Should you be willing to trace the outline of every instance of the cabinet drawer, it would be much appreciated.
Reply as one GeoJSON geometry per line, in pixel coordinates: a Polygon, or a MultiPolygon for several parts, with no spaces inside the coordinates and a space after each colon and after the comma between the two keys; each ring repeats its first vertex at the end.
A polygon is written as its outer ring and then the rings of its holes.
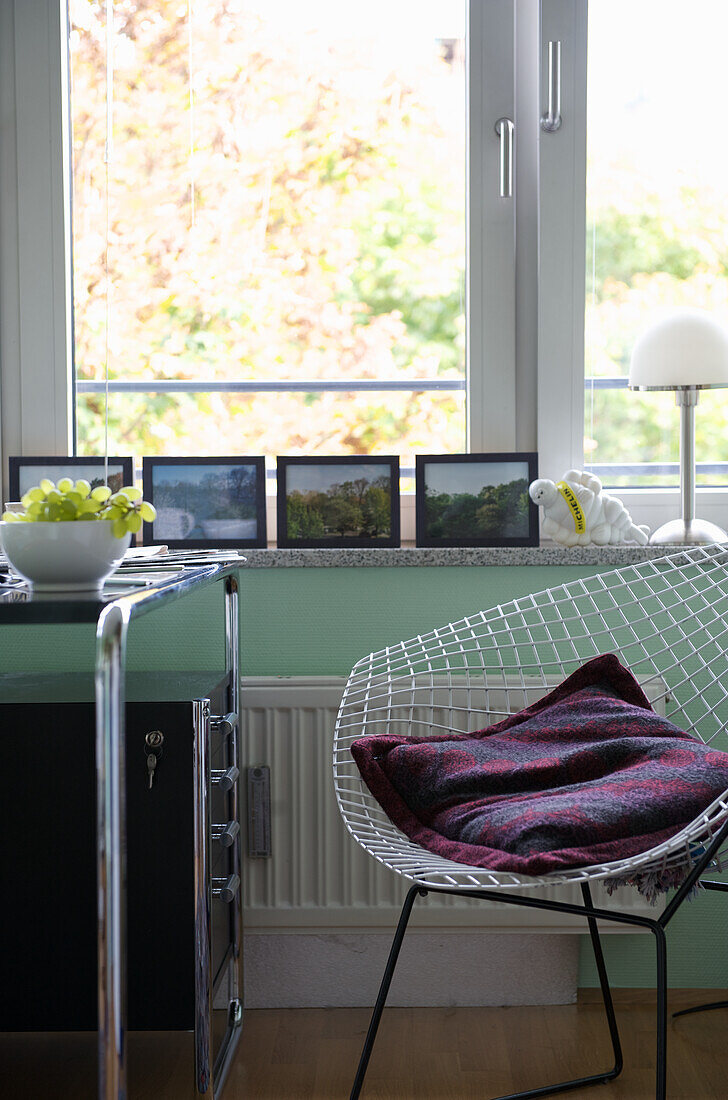
{"type": "MultiPolygon", "coordinates": [[[[93,1030],[97,1027],[95,729],[93,702],[0,703],[0,773],[11,778],[3,787],[9,828],[4,838],[5,872],[13,887],[13,902],[4,915],[4,935],[13,950],[0,953],[0,1030],[93,1030]],[[30,746],[38,767],[17,767],[18,745],[30,746]]],[[[131,1029],[190,1030],[195,1025],[194,764],[193,704],[191,699],[127,702],[126,713],[128,1006],[131,1029]],[[152,728],[164,731],[163,751],[149,789],[144,739],[152,728]]],[[[213,976],[232,936],[231,906],[213,903],[213,976]]],[[[225,706],[227,690],[212,682],[208,690],[214,714],[225,706]]],[[[208,867],[218,848],[227,854],[220,844],[210,844],[208,867]]]]}

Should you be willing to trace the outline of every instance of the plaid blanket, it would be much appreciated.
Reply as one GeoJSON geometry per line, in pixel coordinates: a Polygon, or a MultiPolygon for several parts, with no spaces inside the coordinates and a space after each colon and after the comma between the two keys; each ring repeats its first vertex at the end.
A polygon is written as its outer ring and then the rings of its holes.
{"type": "MultiPolygon", "coordinates": [[[[611,653],[590,660],[540,701],[494,725],[471,733],[411,738],[395,735],[364,737],[353,743],[351,750],[365,783],[395,825],[420,846],[449,859],[479,867],[535,875],[626,858],[649,850],[682,829],[728,787],[728,754],[713,749],[656,715],[635,678],[611,653]]],[[[674,876],[657,888],[675,885],[674,876]]]]}

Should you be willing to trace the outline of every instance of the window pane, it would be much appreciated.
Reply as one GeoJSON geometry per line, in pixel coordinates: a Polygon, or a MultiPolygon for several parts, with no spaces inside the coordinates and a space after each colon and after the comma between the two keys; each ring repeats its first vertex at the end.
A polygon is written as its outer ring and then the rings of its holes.
{"type": "MultiPolygon", "coordinates": [[[[465,135],[464,0],[373,0],[363,9],[330,0],[193,0],[191,7],[168,0],[143,0],[117,8],[114,40],[113,141],[107,188],[104,6],[71,0],[76,365],[79,380],[104,378],[127,380],[174,379],[229,381],[464,378],[465,135]]],[[[108,433],[121,453],[323,453],[464,450],[465,410],[459,395],[370,394],[265,396],[145,396],[110,401],[108,433]]],[[[102,398],[79,394],[77,424],[79,452],[98,450],[102,398]]]]}
{"type": "MultiPolygon", "coordinates": [[[[589,0],[587,142],[587,233],[585,462],[595,465],[606,484],[678,484],[679,414],[672,394],[637,394],[624,389],[600,389],[594,380],[610,377],[626,379],[634,341],[659,310],[692,307],[709,310],[720,320],[728,321],[728,280],[726,276],[726,241],[728,237],[728,148],[723,140],[724,44],[728,30],[728,7],[723,0],[697,0],[688,6],[681,0],[589,0]],[[603,464],[673,463],[673,473],[603,476],[603,464]]],[[[728,401],[724,389],[701,395],[696,415],[696,456],[698,463],[728,462],[728,401]]],[[[698,484],[725,484],[726,473],[698,470],[698,484]]]]}
{"type": "MultiPolygon", "coordinates": [[[[465,395],[464,391],[449,393],[352,393],[194,394],[132,395],[113,393],[109,395],[109,454],[128,453],[128,425],[144,424],[144,454],[157,455],[312,454],[380,453],[401,455],[402,466],[414,466],[414,454],[423,452],[428,433],[435,431],[447,454],[460,448],[457,426],[464,416],[465,395]],[[281,451],[281,440],[290,449],[281,451]]],[[[104,453],[104,395],[81,394],[77,402],[78,429],[90,453],[104,453]]]]}

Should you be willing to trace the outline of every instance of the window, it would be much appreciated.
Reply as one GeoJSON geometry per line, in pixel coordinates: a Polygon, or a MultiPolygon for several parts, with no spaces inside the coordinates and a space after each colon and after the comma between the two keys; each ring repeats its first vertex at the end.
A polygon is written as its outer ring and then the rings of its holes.
{"type": "Polygon", "coordinates": [[[239,432],[236,449],[313,449],[306,421],[318,416],[317,449],[432,451],[514,447],[513,208],[497,197],[498,139],[482,126],[482,105],[498,83],[497,112],[513,114],[513,10],[510,0],[482,3],[464,4],[434,0],[370,6],[371,32],[357,19],[354,35],[343,6],[330,3],[314,9],[328,35],[301,19],[300,5],[194,0],[187,5],[72,0],[69,12],[60,0],[46,0],[45,19],[32,18],[23,5],[0,11],[4,65],[0,96],[14,120],[15,169],[0,201],[2,268],[10,297],[3,304],[3,453],[114,447],[136,430],[150,450],[179,450],[191,407],[209,412],[188,447],[218,451],[222,435],[239,432]],[[248,64],[263,73],[247,117],[216,88],[215,68],[244,84],[228,24],[247,20],[259,37],[248,64]],[[71,274],[67,41],[73,62],[75,281],[71,274]],[[233,242],[227,267],[201,265],[195,252],[226,234],[233,242]],[[241,280],[261,258],[260,234],[278,236],[268,270],[252,272],[243,291],[256,302],[239,301],[241,280]],[[166,53],[177,111],[164,112],[155,57],[166,53]],[[114,53],[116,72],[110,131],[106,134],[106,61],[114,53]],[[223,183],[244,175],[243,203],[231,210],[223,183]],[[282,146],[292,159],[288,189],[276,178],[282,146]],[[472,205],[465,263],[467,191],[481,195],[487,177],[488,196],[472,205]],[[308,268],[317,296],[311,305],[300,291],[308,268]],[[160,257],[165,246],[185,261],[169,271],[160,257]],[[476,307],[466,342],[465,294],[476,307]],[[216,98],[224,103],[221,117],[207,110],[216,98]],[[224,393],[231,379],[243,384],[242,392],[224,393]],[[70,289],[75,286],[75,332],[70,289]],[[280,46],[287,64],[274,62],[280,46]]]}
{"type": "MultiPolygon", "coordinates": [[[[676,463],[677,414],[622,388],[640,286],[675,261],[679,294],[701,286],[715,308],[722,308],[721,142],[663,141],[700,164],[700,195],[675,207],[675,189],[640,222],[638,189],[604,200],[609,170],[627,139],[616,98],[611,117],[599,107],[613,91],[611,50],[620,47],[620,88],[625,97],[646,39],[684,25],[678,4],[641,0],[629,7],[636,45],[614,44],[607,0],[436,0],[370,4],[352,32],[347,4],[283,5],[282,0],[190,0],[190,4],[115,3],[112,159],[108,165],[110,242],[107,278],[105,127],[106,12],[112,0],[72,0],[70,36],[62,0],[46,0],[45,21],[26,5],[0,5],[0,100],[6,120],[0,169],[0,281],[3,453],[63,452],[72,444],[76,409],[78,451],[103,447],[107,358],[109,370],[108,433],[111,449],[212,453],[224,441],[235,452],[398,450],[406,463],[425,450],[538,450],[541,474],[556,477],[585,458],[599,471],[620,463],[631,486],[643,462],[676,463]],[[76,254],[75,377],[71,371],[70,168],[65,41],[73,61],[76,254]],[[547,134],[537,124],[546,102],[548,42],[561,42],[563,127],[547,134]],[[514,194],[500,196],[501,147],[494,123],[502,117],[515,121],[514,194]],[[643,271],[656,223],[671,218],[675,250],[643,271]],[[615,253],[625,219],[632,256],[618,280],[615,253]],[[208,263],[212,246],[225,246],[226,265],[208,263]],[[246,27],[244,49],[235,38],[237,22],[246,27]],[[157,59],[164,55],[172,74],[163,78],[157,59]],[[588,19],[592,28],[590,66],[587,73],[588,19]]],[[[721,392],[700,401],[698,458],[715,467],[726,460],[721,392]]],[[[677,510],[662,473],[623,493],[637,519],[655,524],[677,510]]],[[[676,92],[647,47],[652,100],[672,117],[676,92]]],[[[694,20],[724,18],[719,0],[700,0],[694,20]]],[[[723,508],[721,492],[702,490],[703,504],[723,508]]]]}
{"type": "Polygon", "coordinates": [[[76,430],[78,452],[152,454],[294,454],[397,453],[412,467],[416,450],[465,450],[465,3],[452,0],[372,0],[365,12],[331,0],[190,0],[189,4],[156,0],[117,5],[111,28],[102,4],[69,0],[72,80],[76,430]]]}
{"type": "MultiPolygon", "coordinates": [[[[722,139],[723,48],[728,28],[728,9],[722,0],[699,0],[688,8],[675,0],[590,0],[588,29],[586,238],[585,461],[608,485],[659,486],[678,484],[678,415],[672,393],[633,393],[626,389],[631,349],[640,332],[659,309],[702,308],[728,321],[728,280],[726,269],[728,158],[722,139]]],[[[696,423],[697,485],[725,485],[728,481],[728,405],[724,390],[702,392],[696,423]]]]}

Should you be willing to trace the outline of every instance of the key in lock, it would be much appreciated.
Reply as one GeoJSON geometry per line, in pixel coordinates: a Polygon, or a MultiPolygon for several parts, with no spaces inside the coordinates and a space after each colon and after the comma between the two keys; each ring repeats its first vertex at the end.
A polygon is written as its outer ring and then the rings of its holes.
{"type": "Polygon", "coordinates": [[[159,730],[154,730],[147,733],[145,737],[145,742],[146,764],[148,779],[148,789],[152,789],[158,763],[163,751],[164,734],[159,730]]]}

